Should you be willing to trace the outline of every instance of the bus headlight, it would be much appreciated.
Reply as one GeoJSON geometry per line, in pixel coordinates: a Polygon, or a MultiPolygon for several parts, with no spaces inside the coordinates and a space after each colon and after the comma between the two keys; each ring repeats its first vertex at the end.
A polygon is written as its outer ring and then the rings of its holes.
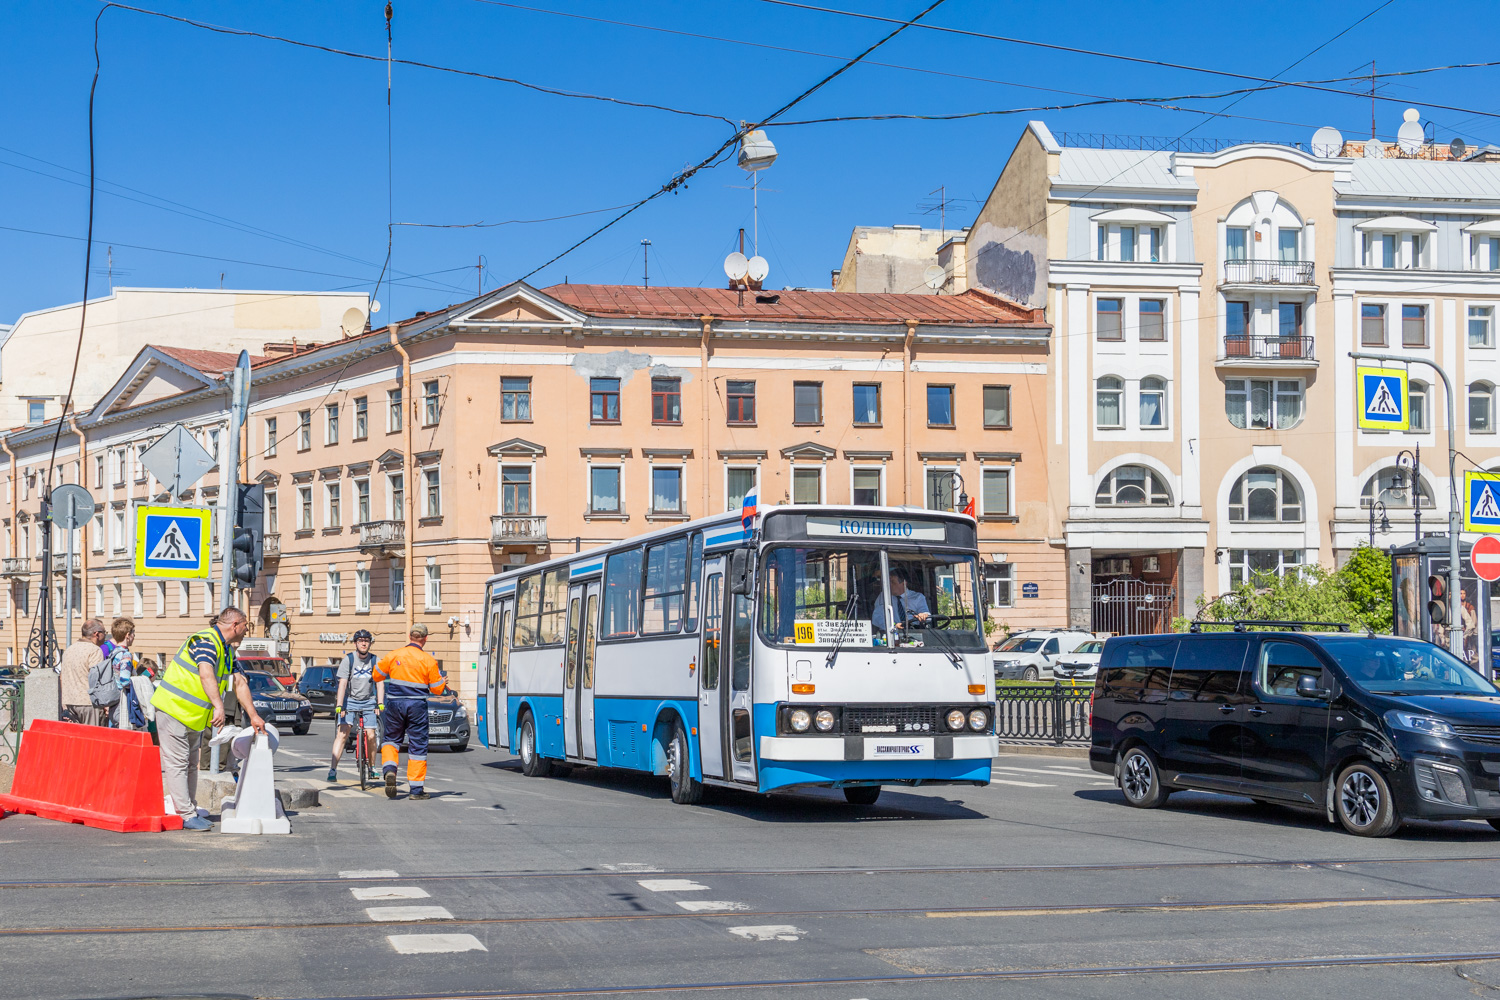
{"type": "Polygon", "coordinates": [[[946,716],[946,721],[947,725],[950,730],[961,730],[964,728],[966,719],[965,714],[961,709],[953,709],[948,712],[946,716]]]}
{"type": "Polygon", "coordinates": [[[987,724],[988,720],[986,711],[982,709],[975,709],[970,711],[968,718],[969,728],[975,731],[982,731],[987,728],[987,724]]]}
{"type": "Polygon", "coordinates": [[[834,727],[835,719],[834,713],[827,709],[822,709],[817,712],[814,718],[814,722],[818,730],[824,732],[828,732],[834,727]]]}
{"type": "Polygon", "coordinates": [[[811,716],[807,710],[799,708],[792,711],[789,715],[789,722],[792,729],[796,732],[803,732],[807,731],[812,721],[811,716]]]}

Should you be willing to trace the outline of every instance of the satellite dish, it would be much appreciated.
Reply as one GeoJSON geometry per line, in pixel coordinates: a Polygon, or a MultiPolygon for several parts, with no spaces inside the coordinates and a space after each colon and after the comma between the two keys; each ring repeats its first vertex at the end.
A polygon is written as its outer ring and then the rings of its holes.
{"type": "Polygon", "coordinates": [[[746,277],[749,269],[747,260],[741,252],[732,252],[726,257],[723,265],[726,274],[731,281],[740,281],[746,277]]]}
{"type": "Polygon", "coordinates": [[[1381,143],[1373,139],[1366,141],[1364,148],[1364,157],[1370,159],[1380,159],[1384,157],[1385,151],[1381,143]]]}
{"type": "Polygon", "coordinates": [[[1417,153],[1425,142],[1425,135],[1420,120],[1420,115],[1416,108],[1408,108],[1403,114],[1403,124],[1398,128],[1397,144],[1401,151],[1410,154],[1417,153]]]}
{"type": "Polygon", "coordinates": [[[341,327],[345,337],[351,337],[361,334],[364,330],[365,316],[358,308],[350,307],[343,315],[341,322],[341,327]]]}
{"type": "Polygon", "coordinates": [[[763,281],[769,272],[769,266],[767,261],[762,257],[758,255],[749,259],[747,263],[749,277],[752,281],[759,282],[763,281]]]}
{"type": "Polygon", "coordinates": [[[1459,138],[1454,138],[1450,144],[1449,148],[1450,154],[1453,159],[1463,159],[1466,155],[1468,150],[1466,144],[1459,138]]]}
{"type": "Polygon", "coordinates": [[[946,271],[941,265],[934,264],[928,266],[924,272],[924,283],[931,289],[936,290],[942,287],[946,279],[946,271]]]}
{"type": "Polygon", "coordinates": [[[1332,126],[1324,126],[1316,130],[1311,141],[1311,150],[1314,155],[1320,157],[1333,157],[1338,156],[1342,149],[1343,139],[1341,132],[1332,126]]]}
{"type": "Polygon", "coordinates": [[[370,308],[371,313],[378,313],[381,309],[381,304],[377,298],[376,300],[372,300],[370,308]]]}

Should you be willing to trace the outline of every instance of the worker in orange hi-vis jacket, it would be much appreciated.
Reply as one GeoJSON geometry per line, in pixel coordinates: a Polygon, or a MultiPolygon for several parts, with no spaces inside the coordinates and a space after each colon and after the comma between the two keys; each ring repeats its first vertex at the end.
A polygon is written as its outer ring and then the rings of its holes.
{"type": "Polygon", "coordinates": [[[373,681],[385,683],[386,704],[384,726],[384,743],[381,749],[383,774],[388,798],[396,799],[399,747],[404,736],[408,747],[407,773],[410,799],[425,799],[429,797],[424,787],[427,769],[428,731],[428,696],[445,692],[446,682],[437,661],[423,649],[428,638],[428,626],[418,623],[410,631],[408,644],[388,654],[378,662],[373,672],[373,681]]]}

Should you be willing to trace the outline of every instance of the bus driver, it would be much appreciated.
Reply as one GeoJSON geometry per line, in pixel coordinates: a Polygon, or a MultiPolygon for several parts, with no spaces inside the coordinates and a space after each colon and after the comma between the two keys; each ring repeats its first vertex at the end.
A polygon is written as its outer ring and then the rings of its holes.
{"type": "MultiPolygon", "coordinates": [[[[891,566],[889,574],[889,589],[891,604],[896,621],[896,628],[904,628],[908,620],[914,618],[920,623],[925,623],[930,617],[929,605],[924,595],[915,590],[909,589],[909,575],[905,567],[891,566]]],[[[876,630],[886,631],[884,600],[878,600],[872,611],[872,624],[876,630]]]]}

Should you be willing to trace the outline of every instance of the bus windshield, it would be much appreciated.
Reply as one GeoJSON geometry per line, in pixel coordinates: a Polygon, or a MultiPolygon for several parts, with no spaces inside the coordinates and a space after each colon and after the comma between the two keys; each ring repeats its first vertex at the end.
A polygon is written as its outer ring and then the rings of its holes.
{"type": "Polygon", "coordinates": [[[972,554],[786,546],[766,550],[763,557],[760,627],[766,642],[855,649],[876,647],[952,649],[983,652],[985,645],[977,612],[977,560],[972,554]]]}

